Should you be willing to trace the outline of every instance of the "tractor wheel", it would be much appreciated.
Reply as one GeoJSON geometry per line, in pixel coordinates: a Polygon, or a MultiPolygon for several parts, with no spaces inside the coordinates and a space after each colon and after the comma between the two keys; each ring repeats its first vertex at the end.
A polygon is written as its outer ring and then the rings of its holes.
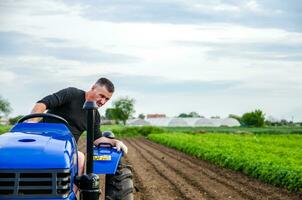
{"type": "Polygon", "coordinates": [[[134,199],[133,195],[134,189],[132,178],[132,171],[130,166],[125,164],[119,164],[116,174],[108,174],[106,175],[105,194],[105,200],[132,200],[134,199]]]}

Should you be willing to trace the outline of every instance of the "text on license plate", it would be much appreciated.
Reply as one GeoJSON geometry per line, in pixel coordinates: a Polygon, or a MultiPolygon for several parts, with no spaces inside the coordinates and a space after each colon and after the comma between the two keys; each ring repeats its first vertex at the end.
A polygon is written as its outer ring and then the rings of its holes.
{"type": "Polygon", "coordinates": [[[103,155],[101,156],[93,156],[93,160],[111,160],[111,155],[103,155]]]}

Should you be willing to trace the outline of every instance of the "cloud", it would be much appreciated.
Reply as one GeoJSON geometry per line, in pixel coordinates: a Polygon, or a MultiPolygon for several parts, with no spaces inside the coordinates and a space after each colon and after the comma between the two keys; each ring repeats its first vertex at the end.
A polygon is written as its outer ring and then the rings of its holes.
{"type": "Polygon", "coordinates": [[[35,101],[44,96],[65,87],[74,86],[86,90],[101,76],[105,76],[113,80],[117,89],[114,98],[127,95],[136,99],[137,112],[151,113],[158,112],[172,116],[182,112],[196,111],[207,116],[216,115],[225,116],[230,113],[238,114],[258,108],[262,109],[267,113],[280,118],[281,115],[294,113],[296,119],[302,115],[294,111],[302,100],[301,57],[302,36],[300,23],[301,19],[301,5],[299,1],[263,0],[251,0],[243,1],[231,0],[195,1],[189,0],[143,1],[123,0],[112,1],[98,0],[86,1],[82,0],[68,1],[39,1],[24,0],[15,2],[7,1],[0,1],[0,72],[4,77],[1,83],[0,94],[8,98],[17,114],[28,112],[35,101]]]}
{"type": "Polygon", "coordinates": [[[235,43],[229,42],[211,42],[189,41],[174,41],[173,43],[184,47],[195,48],[200,48],[207,49],[207,54],[210,59],[215,59],[231,57],[232,58],[243,59],[241,58],[250,59],[264,60],[275,61],[273,60],[280,61],[293,61],[302,62],[302,43],[296,43],[298,42],[293,43],[267,42],[243,42],[245,41],[235,43]]]}
{"type": "Polygon", "coordinates": [[[106,52],[90,48],[77,46],[75,47],[62,39],[58,38],[47,38],[43,39],[35,38],[29,35],[21,33],[15,32],[0,32],[0,56],[14,56],[12,57],[28,55],[33,56],[51,56],[56,58],[60,60],[70,60],[82,62],[87,63],[126,63],[139,62],[140,60],[138,57],[117,53],[106,52]],[[65,47],[61,45],[65,43],[65,47]]]}
{"type": "Polygon", "coordinates": [[[68,5],[74,6],[76,5],[82,7],[80,14],[92,20],[98,20],[116,22],[136,22],[159,23],[186,24],[200,24],[212,22],[213,23],[230,23],[265,28],[270,27],[295,31],[301,31],[300,22],[302,18],[302,13],[301,2],[297,0],[289,2],[290,3],[279,0],[275,1],[271,0],[258,1],[254,0],[246,1],[235,1],[231,0],[227,1],[206,1],[198,2],[190,0],[181,0],[175,1],[169,0],[156,2],[147,0],[139,1],[139,2],[131,0],[108,1],[104,0],[98,1],[64,1],[68,5]]]}
{"type": "Polygon", "coordinates": [[[14,56],[20,54],[24,54],[29,51],[30,51],[31,47],[30,48],[31,44],[30,44],[28,39],[29,39],[27,35],[21,33],[11,32],[0,32],[0,55],[3,56],[14,56]]]}
{"type": "MultiPolygon", "coordinates": [[[[53,16],[56,15],[65,14],[70,11],[71,13],[71,9],[66,6],[63,6],[65,5],[57,2],[59,1],[45,1],[37,3],[37,2],[31,0],[27,0],[15,2],[7,1],[8,0],[4,0],[0,2],[0,10],[2,15],[10,16],[10,14],[14,13],[18,13],[29,14],[34,16],[41,15],[53,16]]],[[[77,10],[76,6],[72,10],[77,10]]]]}
{"type": "MultiPolygon", "coordinates": [[[[174,116],[182,112],[196,111],[206,116],[219,115],[224,117],[231,113],[238,114],[257,108],[263,109],[265,112],[275,116],[287,116],[288,108],[290,108],[289,103],[294,106],[297,99],[302,99],[302,96],[296,92],[300,88],[295,88],[299,84],[294,82],[289,83],[285,80],[277,86],[273,80],[263,77],[266,82],[256,80],[252,83],[250,80],[240,81],[177,81],[169,80],[164,77],[154,76],[138,76],[110,73],[107,72],[91,75],[64,76],[58,72],[46,74],[42,69],[36,71],[30,70],[32,74],[22,73],[22,69],[16,69],[16,73],[19,71],[19,74],[6,73],[15,79],[16,83],[22,79],[22,85],[14,84],[5,88],[1,88],[0,93],[4,95],[12,104],[17,113],[28,113],[35,102],[44,96],[57,91],[65,87],[74,86],[87,91],[95,81],[102,76],[111,79],[115,85],[116,91],[111,102],[122,96],[129,96],[136,100],[136,106],[137,113],[164,113],[170,116],[174,116]],[[20,94],[22,90],[22,103],[20,103],[20,94]],[[28,82],[29,77],[33,80],[28,82]]],[[[302,119],[300,114],[295,112],[295,120],[302,119]]],[[[101,109],[102,114],[110,105],[110,103],[101,109]]]]}
{"type": "Polygon", "coordinates": [[[225,90],[234,87],[241,83],[238,81],[199,81],[185,80],[181,81],[169,80],[164,77],[154,76],[134,75],[112,74],[108,74],[112,80],[113,80],[117,83],[117,87],[123,90],[130,90],[135,91],[141,93],[155,94],[159,95],[168,94],[178,94],[197,93],[195,92],[201,93],[211,93],[225,90]]]}
{"type": "Polygon", "coordinates": [[[87,48],[83,48],[77,47],[78,48],[71,47],[67,47],[63,48],[61,47],[59,48],[48,48],[42,51],[45,55],[49,55],[53,56],[58,59],[69,60],[74,60],[83,62],[94,63],[121,63],[125,64],[126,63],[139,62],[140,60],[139,58],[132,56],[124,55],[122,54],[105,52],[97,50],[87,48]]]}

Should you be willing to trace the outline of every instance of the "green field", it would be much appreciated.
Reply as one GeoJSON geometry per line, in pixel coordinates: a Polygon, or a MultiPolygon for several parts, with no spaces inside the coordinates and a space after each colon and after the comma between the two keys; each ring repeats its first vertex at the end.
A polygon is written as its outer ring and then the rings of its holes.
{"type": "Polygon", "coordinates": [[[10,130],[11,126],[7,125],[0,125],[0,134],[4,133],[10,130]]]}
{"type": "Polygon", "coordinates": [[[253,127],[153,127],[149,126],[137,127],[133,126],[113,125],[104,125],[100,127],[102,131],[109,130],[114,131],[117,136],[123,137],[131,136],[129,137],[136,136],[140,136],[138,135],[146,136],[150,133],[164,133],[162,132],[170,133],[168,132],[174,133],[178,132],[183,133],[191,133],[195,134],[208,133],[227,133],[250,134],[302,134],[302,126],[274,126],[257,128],[253,127]]]}
{"type": "Polygon", "coordinates": [[[259,179],[265,182],[284,187],[292,191],[302,191],[302,135],[296,134],[290,134],[284,135],[280,134],[276,135],[262,134],[245,135],[235,134],[217,134],[213,133],[209,134],[204,134],[167,133],[163,134],[152,134],[147,137],[154,141],[179,150],[194,156],[211,162],[220,166],[243,172],[244,173],[259,179]]]}
{"type": "MultiPolygon", "coordinates": [[[[262,128],[254,127],[160,127],[162,133],[163,132],[172,132],[193,133],[198,133],[196,134],[203,133],[235,133],[244,134],[249,133],[254,134],[252,133],[259,134],[302,134],[302,126],[270,126],[266,127],[260,127],[262,128]]],[[[103,130],[108,130],[115,131],[115,130],[119,133],[121,132],[119,131],[125,132],[126,136],[128,134],[123,130],[137,130],[145,128],[145,127],[124,126],[122,125],[102,125],[101,128],[103,130]]]]}

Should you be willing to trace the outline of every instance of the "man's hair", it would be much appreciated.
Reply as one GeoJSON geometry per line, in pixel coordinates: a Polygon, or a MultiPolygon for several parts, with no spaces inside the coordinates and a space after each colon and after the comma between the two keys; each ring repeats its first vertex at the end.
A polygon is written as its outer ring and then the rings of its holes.
{"type": "Polygon", "coordinates": [[[114,86],[113,84],[109,79],[105,78],[101,77],[103,78],[98,79],[96,83],[94,83],[100,86],[105,86],[107,90],[111,93],[115,92],[114,91],[114,86]]]}

